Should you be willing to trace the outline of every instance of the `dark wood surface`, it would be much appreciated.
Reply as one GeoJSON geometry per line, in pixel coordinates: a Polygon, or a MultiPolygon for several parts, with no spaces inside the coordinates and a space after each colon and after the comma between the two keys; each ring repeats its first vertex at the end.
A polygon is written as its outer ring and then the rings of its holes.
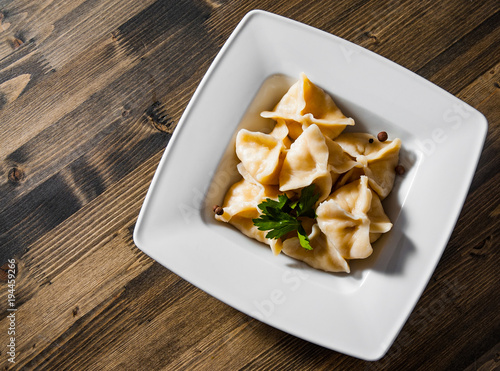
{"type": "Polygon", "coordinates": [[[482,1],[354,1],[101,0],[0,0],[0,266],[0,366],[15,369],[60,370],[253,369],[342,370],[491,370],[500,366],[499,204],[500,96],[500,3],[494,0],[482,1]],[[245,13],[254,8],[268,10],[322,29],[383,55],[431,81],[483,112],[490,124],[481,160],[454,232],[436,270],[410,318],[387,355],[378,362],[366,362],[314,345],[258,322],[206,294],[143,254],[133,243],[132,234],[140,208],[162,154],[185,107],[216,54],[245,13]],[[16,364],[8,362],[8,291],[6,265],[9,259],[16,259],[16,364]]]}

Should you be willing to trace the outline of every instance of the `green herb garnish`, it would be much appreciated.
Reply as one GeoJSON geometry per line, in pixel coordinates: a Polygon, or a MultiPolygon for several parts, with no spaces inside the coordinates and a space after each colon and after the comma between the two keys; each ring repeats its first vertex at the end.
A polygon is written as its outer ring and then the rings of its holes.
{"type": "Polygon", "coordinates": [[[251,219],[256,227],[260,230],[265,231],[270,231],[266,234],[266,238],[277,239],[292,231],[297,231],[298,238],[301,246],[308,250],[312,250],[310,242],[301,222],[298,218],[303,217],[316,218],[314,207],[319,198],[319,194],[315,194],[315,184],[311,185],[303,189],[300,196],[297,200],[292,200],[285,194],[279,195],[277,201],[268,198],[257,206],[263,212],[258,219],[251,219]]]}

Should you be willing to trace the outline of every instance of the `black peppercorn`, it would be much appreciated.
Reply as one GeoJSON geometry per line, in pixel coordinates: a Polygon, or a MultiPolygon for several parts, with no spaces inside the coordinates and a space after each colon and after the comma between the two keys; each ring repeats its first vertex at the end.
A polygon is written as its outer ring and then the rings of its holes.
{"type": "Polygon", "coordinates": [[[383,131],[380,131],[382,132],[378,133],[377,137],[380,142],[383,142],[387,140],[388,139],[388,135],[387,132],[383,131]]]}
{"type": "Polygon", "coordinates": [[[213,208],[213,212],[217,215],[221,215],[225,212],[224,211],[222,207],[218,205],[214,205],[213,208]]]}

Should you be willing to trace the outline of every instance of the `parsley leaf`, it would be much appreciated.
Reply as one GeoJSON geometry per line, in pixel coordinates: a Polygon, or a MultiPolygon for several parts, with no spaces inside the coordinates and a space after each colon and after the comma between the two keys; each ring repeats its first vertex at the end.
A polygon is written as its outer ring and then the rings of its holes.
{"type": "Polygon", "coordinates": [[[304,216],[312,218],[315,218],[316,216],[314,208],[315,203],[319,200],[319,194],[315,192],[315,185],[311,184],[310,186],[306,187],[302,190],[301,195],[297,203],[296,209],[297,211],[297,216],[304,216]]]}
{"type": "Polygon", "coordinates": [[[313,249],[311,245],[310,246],[310,241],[302,225],[301,224],[297,230],[299,241],[301,246],[307,250],[311,250],[313,249]]]}
{"type": "Polygon", "coordinates": [[[286,234],[295,230],[300,226],[300,222],[295,218],[283,212],[279,211],[273,211],[267,215],[262,215],[257,219],[253,219],[254,224],[258,227],[259,230],[268,230],[270,231],[266,234],[266,238],[273,238],[277,239],[281,237],[286,234]]]}
{"type": "Polygon", "coordinates": [[[258,208],[262,210],[264,214],[268,214],[268,210],[272,210],[274,209],[279,210],[283,209],[283,208],[289,199],[288,198],[286,194],[283,194],[278,196],[278,201],[273,200],[268,198],[264,201],[259,204],[258,208]]]}
{"type": "Polygon", "coordinates": [[[303,217],[316,218],[314,207],[320,195],[315,193],[315,184],[311,185],[303,189],[299,199],[294,201],[288,198],[286,194],[279,195],[277,201],[268,198],[257,206],[263,213],[257,218],[252,220],[259,230],[266,231],[270,231],[266,234],[266,238],[277,239],[293,231],[297,231],[297,233],[301,246],[308,250],[312,250],[310,242],[301,222],[298,218],[303,217]]]}

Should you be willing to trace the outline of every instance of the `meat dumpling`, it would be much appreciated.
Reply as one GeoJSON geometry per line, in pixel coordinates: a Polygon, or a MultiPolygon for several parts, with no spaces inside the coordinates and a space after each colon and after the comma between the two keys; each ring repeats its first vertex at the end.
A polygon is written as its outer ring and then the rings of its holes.
{"type": "Polygon", "coordinates": [[[376,239],[380,234],[389,231],[392,226],[381,205],[379,197],[368,187],[368,180],[367,176],[362,176],[357,181],[349,183],[336,191],[326,200],[319,205],[316,211],[318,225],[329,241],[338,251],[344,259],[361,259],[370,256],[372,252],[371,239],[376,239]]]}
{"type": "Polygon", "coordinates": [[[316,223],[312,227],[312,231],[308,236],[310,243],[313,248],[312,250],[305,250],[300,244],[298,237],[289,238],[283,241],[283,247],[282,251],[287,255],[291,257],[304,262],[314,268],[323,270],[329,272],[351,272],[347,262],[339,253],[335,247],[329,241],[316,223]]]}
{"type": "Polygon", "coordinates": [[[352,170],[353,168],[363,166],[355,161],[347,154],[344,151],[340,145],[334,141],[330,139],[325,137],[325,141],[327,145],[329,153],[328,161],[328,165],[332,180],[332,183],[335,183],[340,176],[340,175],[352,170]]]}
{"type": "Polygon", "coordinates": [[[276,124],[273,129],[269,135],[270,135],[281,141],[286,149],[290,148],[292,142],[288,136],[289,132],[289,129],[284,120],[280,119],[278,119],[276,124]]]}
{"type": "Polygon", "coordinates": [[[277,186],[265,186],[244,178],[232,185],[226,194],[222,207],[224,212],[220,215],[214,215],[217,220],[230,223],[246,235],[270,246],[274,254],[280,254],[282,243],[281,239],[270,239],[265,237],[267,231],[261,231],[253,224],[252,219],[257,218],[260,214],[258,205],[267,198],[276,199],[278,198],[279,191],[277,186]]]}
{"type": "Polygon", "coordinates": [[[372,189],[383,199],[389,194],[393,187],[396,173],[394,169],[398,165],[399,159],[399,153],[401,146],[401,141],[398,137],[392,141],[388,141],[380,142],[372,135],[365,133],[343,133],[336,138],[334,142],[338,143],[347,154],[354,158],[358,165],[342,176],[339,185],[342,185],[358,179],[361,174],[366,175],[369,179],[369,183],[372,189]]]}
{"type": "Polygon", "coordinates": [[[320,196],[319,201],[323,200],[330,194],[332,186],[332,181],[328,165],[329,155],[329,150],[324,137],[317,125],[313,124],[306,129],[292,144],[285,157],[279,178],[280,191],[285,191],[299,189],[314,183],[319,188],[320,196]]]}
{"type": "Polygon", "coordinates": [[[309,125],[316,124],[320,129],[324,135],[330,138],[334,138],[340,134],[347,125],[354,125],[354,119],[346,117],[336,105],[330,95],[311,82],[303,72],[299,80],[294,84],[282,98],[273,111],[265,111],[260,114],[265,118],[284,119],[289,128],[291,138],[296,139],[309,125]]]}
{"type": "Polygon", "coordinates": [[[253,178],[262,184],[269,185],[278,185],[279,175],[285,154],[282,152],[285,148],[282,140],[278,139],[272,135],[259,132],[252,132],[242,128],[238,133],[236,139],[236,155],[253,178]]]}

